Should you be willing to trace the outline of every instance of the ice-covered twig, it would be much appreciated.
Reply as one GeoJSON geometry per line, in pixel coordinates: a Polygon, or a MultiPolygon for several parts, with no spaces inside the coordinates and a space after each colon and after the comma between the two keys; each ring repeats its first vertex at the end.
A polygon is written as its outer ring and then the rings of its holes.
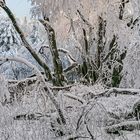
{"type": "Polygon", "coordinates": [[[59,48],[58,51],[61,52],[62,52],[68,55],[69,59],[70,59],[74,62],[76,62],[76,61],[73,57],[68,50],[61,48],[59,48]]]}
{"type": "Polygon", "coordinates": [[[82,98],[66,93],[68,94],[63,95],[71,99],[78,101],[83,104],[85,103],[85,99],[84,101],[82,98]]]}
{"type": "Polygon", "coordinates": [[[71,87],[76,86],[76,84],[71,84],[73,85],[69,85],[61,87],[59,86],[60,87],[56,86],[51,86],[49,87],[53,90],[70,90],[71,87]]]}
{"type": "Polygon", "coordinates": [[[82,20],[88,27],[93,28],[93,27],[88,20],[85,19],[84,15],[82,15],[82,14],[78,9],[77,12],[82,20]]]}
{"type": "Polygon", "coordinates": [[[107,55],[103,58],[102,63],[106,62],[106,61],[109,57],[110,56],[114,53],[116,52],[117,44],[115,44],[113,48],[109,51],[107,55]]]}
{"type": "Polygon", "coordinates": [[[73,63],[68,67],[65,69],[64,70],[65,74],[66,73],[73,69],[77,66],[79,65],[75,62],[76,63],[73,63]]]}

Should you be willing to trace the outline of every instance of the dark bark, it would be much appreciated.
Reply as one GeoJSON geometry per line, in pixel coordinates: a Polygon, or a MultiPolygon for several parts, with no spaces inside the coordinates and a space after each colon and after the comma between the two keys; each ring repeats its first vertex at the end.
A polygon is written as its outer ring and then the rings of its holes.
{"type": "Polygon", "coordinates": [[[55,79],[54,80],[55,85],[59,86],[63,86],[65,84],[63,83],[65,79],[63,73],[62,63],[59,57],[59,55],[56,44],[55,32],[53,28],[52,28],[48,22],[49,21],[41,20],[40,21],[45,28],[45,29],[47,32],[48,33],[49,45],[53,60],[54,70],[55,79]]]}
{"type": "Polygon", "coordinates": [[[97,48],[96,59],[96,63],[98,67],[98,69],[101,65],[101,53],[102,53],[104,49],[105,43],[103,39],[105,38],[105,34],[106,30],[105,31],[106,26],[106,22],[103,18],[99,16],[98,22],[99,21],[98,33],[97,48]]]}
{"type": "Polygon", "coordinates": [[[83,27],[83,30],[84,40],[85,46],[84,44],[85,48],[85,52],[87,56],[89,53],[89,48],[87,36],[86,31],[83,27]]]}
{"type": "Polygon", "coordinates": [[[132,115],[133,113],[133,116],[137,119],[135,120],[140,120],[140,100],[136,102],[133,106],[132,115]]]}
{"type": "Polygon", "coordinates": [[[126,3],[130,2],[128,1],[130,0],[121,0],[121,3],[119,8],[120,10],[119,15],[119,19],[122,20],[123,18],[125,7],[126,3]]]}

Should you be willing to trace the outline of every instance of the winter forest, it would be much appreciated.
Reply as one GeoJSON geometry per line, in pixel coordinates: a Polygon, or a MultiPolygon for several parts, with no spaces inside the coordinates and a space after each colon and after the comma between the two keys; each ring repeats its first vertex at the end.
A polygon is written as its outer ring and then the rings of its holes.
{"type": "Polygon", "coordinates": [[[30,13],[30,18],[25,17],[21,19],[17,17],[11,8],[7,4],[7,0],[0,0],[0,140],[140,140],[140,57],[140,0],[23,0],[31,4],[30,13]]]}

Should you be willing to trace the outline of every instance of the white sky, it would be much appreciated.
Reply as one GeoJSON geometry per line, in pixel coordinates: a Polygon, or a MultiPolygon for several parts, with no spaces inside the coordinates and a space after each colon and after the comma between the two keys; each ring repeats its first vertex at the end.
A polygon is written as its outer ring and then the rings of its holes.
{"type": "Polygon", "coordinates": [[[7,5],[8,5],[8,6],[17,17],[26,17],[24,16],[30,17],[30,10],[31,6],[29,2],[27,1],[29,0],[5,0],[7,5]]]}

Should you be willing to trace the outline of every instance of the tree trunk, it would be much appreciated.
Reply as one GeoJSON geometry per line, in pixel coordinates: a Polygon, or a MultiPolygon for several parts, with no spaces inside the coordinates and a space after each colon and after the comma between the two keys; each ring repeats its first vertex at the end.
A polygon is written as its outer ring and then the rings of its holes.
{"type": "Polygon", "coordinates": [[[59,56],[58,50],[56,44],[55,32],[53,28],[49,25],[48,21],[42,20],[40,20],[40,21],[45,28],[45,29],[47,32],[48,33],[49,45],[53,60],[54,70],[55,79],[53,79],[54,85],[59,86],[63,86],[64,84],[64,78],[65,80],[63,73],[62,63],[59,56]]]}

